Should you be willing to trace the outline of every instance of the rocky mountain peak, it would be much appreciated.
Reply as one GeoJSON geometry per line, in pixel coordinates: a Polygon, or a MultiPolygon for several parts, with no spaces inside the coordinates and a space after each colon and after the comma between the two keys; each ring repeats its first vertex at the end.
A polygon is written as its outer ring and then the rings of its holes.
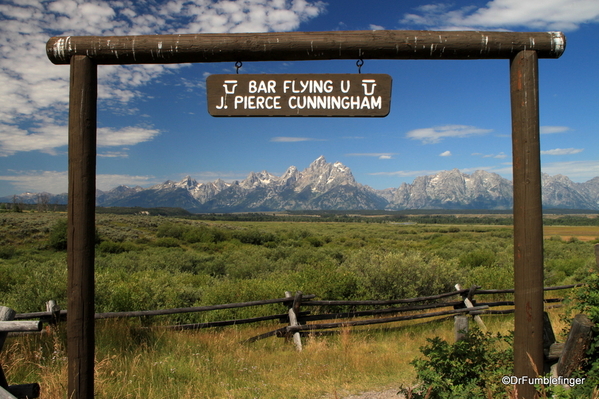
{"type": "Polygon", "coordinates": [[[249,189],[259,187],[267,186],[274,182],[276,182],[280,179],[276,176],[271,174],[265,170],[259,173],[251,172],[250,173],[247,178],[240,182],[240,186],[246,189],[249,189]]]}
{"type": "Polygon", "coordinates": [[[321,193],[330,190],[332,186],[341,185],[351,185],[356,186],[357,184],[349,168],[337,161],[333,164],[327,163],[324,156],[320,156],[303,171],[301,172],[294,191],[298,192],[310,187],[311,192],[321,193]]]}
{"type": "MultiPolygon", "coordinates": [[[[411,183],[403,183],[397,188],[378,190],[357,183],[350,168],[340,162],[328,163],[324,156],[320,156],[301,172],[294,166],[290,166],[280,178],[266,171],[250,173],[245,180],[227,183],[221,179],[200,184],[189,176],[178,182],[168,181],[148,188],[119,186],[109,191],[96,190],[97,206],[163,206],[182,207],[194,212],[242,212],[309,209],[316,210],[355,210],[378,209],[396,210],[409,209],[511,209],[513,199],[512,182],[494,173],[482,170],[467,174],[455,169],[418,177],[411,183]]],[[[551,176],[544,174],[542,180],[543,206],[547,208],[563,208],[599,210],[599,176],[584,183],[576,183],[562,175],[551,176]]],[[[26,193],[19,196],[19,200],[28,203],[36,203],[39,194],[26,193]]],[[[51,196],[50,203],[66,203],[67,194],[51,196]]],[[[0,200],[6,202],[14,201],[11,195],[0,200]]]]}
{"type": "Polygon", "coordinates": [[[189,176],[184,177],[180,182],[175,185],[176,187],[183,188],[189,190],[191,190],[195,188],[198,184],[196,180],[191,178],[191,176],[187,175],[189,176]]]}

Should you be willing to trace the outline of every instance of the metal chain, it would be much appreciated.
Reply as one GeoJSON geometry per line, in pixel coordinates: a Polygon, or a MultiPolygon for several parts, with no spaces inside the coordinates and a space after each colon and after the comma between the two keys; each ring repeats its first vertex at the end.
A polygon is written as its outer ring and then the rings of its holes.
{"type": "Polygon", "coordinates": [[[364,60],[363,59],[359,59],[356,63],[356,65],[358,68],[358,73],[361,74],[361,68],[364,64],[364,60]]]}

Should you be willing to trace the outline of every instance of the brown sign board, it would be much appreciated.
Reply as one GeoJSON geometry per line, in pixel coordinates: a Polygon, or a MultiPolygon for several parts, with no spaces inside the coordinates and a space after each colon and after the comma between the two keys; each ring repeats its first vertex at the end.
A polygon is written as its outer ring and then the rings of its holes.
{"type": "Polygon", "coordinates": [[[220,74],[207,76],[207,87],[208,109],[210,115],[223,117],[274,116],[300,117],[384,117],[388,115],[390,108],[392,77],[386,74],[220,74]]]}

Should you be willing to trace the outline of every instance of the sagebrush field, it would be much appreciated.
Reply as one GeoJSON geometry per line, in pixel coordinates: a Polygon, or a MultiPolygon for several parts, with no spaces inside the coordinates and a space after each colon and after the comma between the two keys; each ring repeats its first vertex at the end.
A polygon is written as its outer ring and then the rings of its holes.
{"type": "MultiPolygon", "coordinates": [[[[511,226],[482,224],[382,223],[358,217],[341,222],[239,221],[211,221],[159,216],[97,214],[96,281],[96,312],[158,309],[209,305],[284,297],[284,291],[311,293],[322,299],[392,299],[431,295],[454,290],[455,283],[487,289],[513,287],[513,239],[511,226]]],[[[97,388],[99,398],[254,398],[304,398],[327,397],[378,387],[409,385],[415,375],[409,363],[429,336],[452,337],[452,322],[440,322],[385,331],[375,328],[346,331],[335,337],[311,337],[300,355],[284,340],[274,338],[243,346],[239,341],[273,328],[273,323],[190,332],[138,331],[139,326],[221,320],[285,312],[283,305],[271,305],[271,309],[249,308],[131,320],[97,322],[97,388]]],[[[61,213],[4,213],[0,213],[0,305],[11,307],[20,313],[44,310],[45,301],[53,299],[66,308],[66,215],[61,213]]],[[[64,397],[66,389],[66,365],[63,329],[47,334],[9,340],[0,358],[11,383],[40,382],[50,397],[64,397]]],[[[562,238],[553,226],[545,233],[545,286],[578,283],[596,268],[593,244],[598,243],[599,226],[570,227],[562,238]]],[[[513,322],[510,316],[489,316],[490,327],[506,333],[513,322]]]]}

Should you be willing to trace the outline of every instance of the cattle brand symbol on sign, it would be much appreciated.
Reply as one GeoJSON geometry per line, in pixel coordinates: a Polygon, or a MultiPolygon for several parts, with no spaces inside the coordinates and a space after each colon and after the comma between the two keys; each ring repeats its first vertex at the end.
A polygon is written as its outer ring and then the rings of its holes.
{"type": "Polygon", "coordinates": [[[297,116],[378,117],[384,117],[388,115],[390,108],[392,77],[386,74],[278,74],[274,75],[254,74],[228,74],[226,75],[210,75],[207,80],[208,109],[211,116],[297,116]]]}

